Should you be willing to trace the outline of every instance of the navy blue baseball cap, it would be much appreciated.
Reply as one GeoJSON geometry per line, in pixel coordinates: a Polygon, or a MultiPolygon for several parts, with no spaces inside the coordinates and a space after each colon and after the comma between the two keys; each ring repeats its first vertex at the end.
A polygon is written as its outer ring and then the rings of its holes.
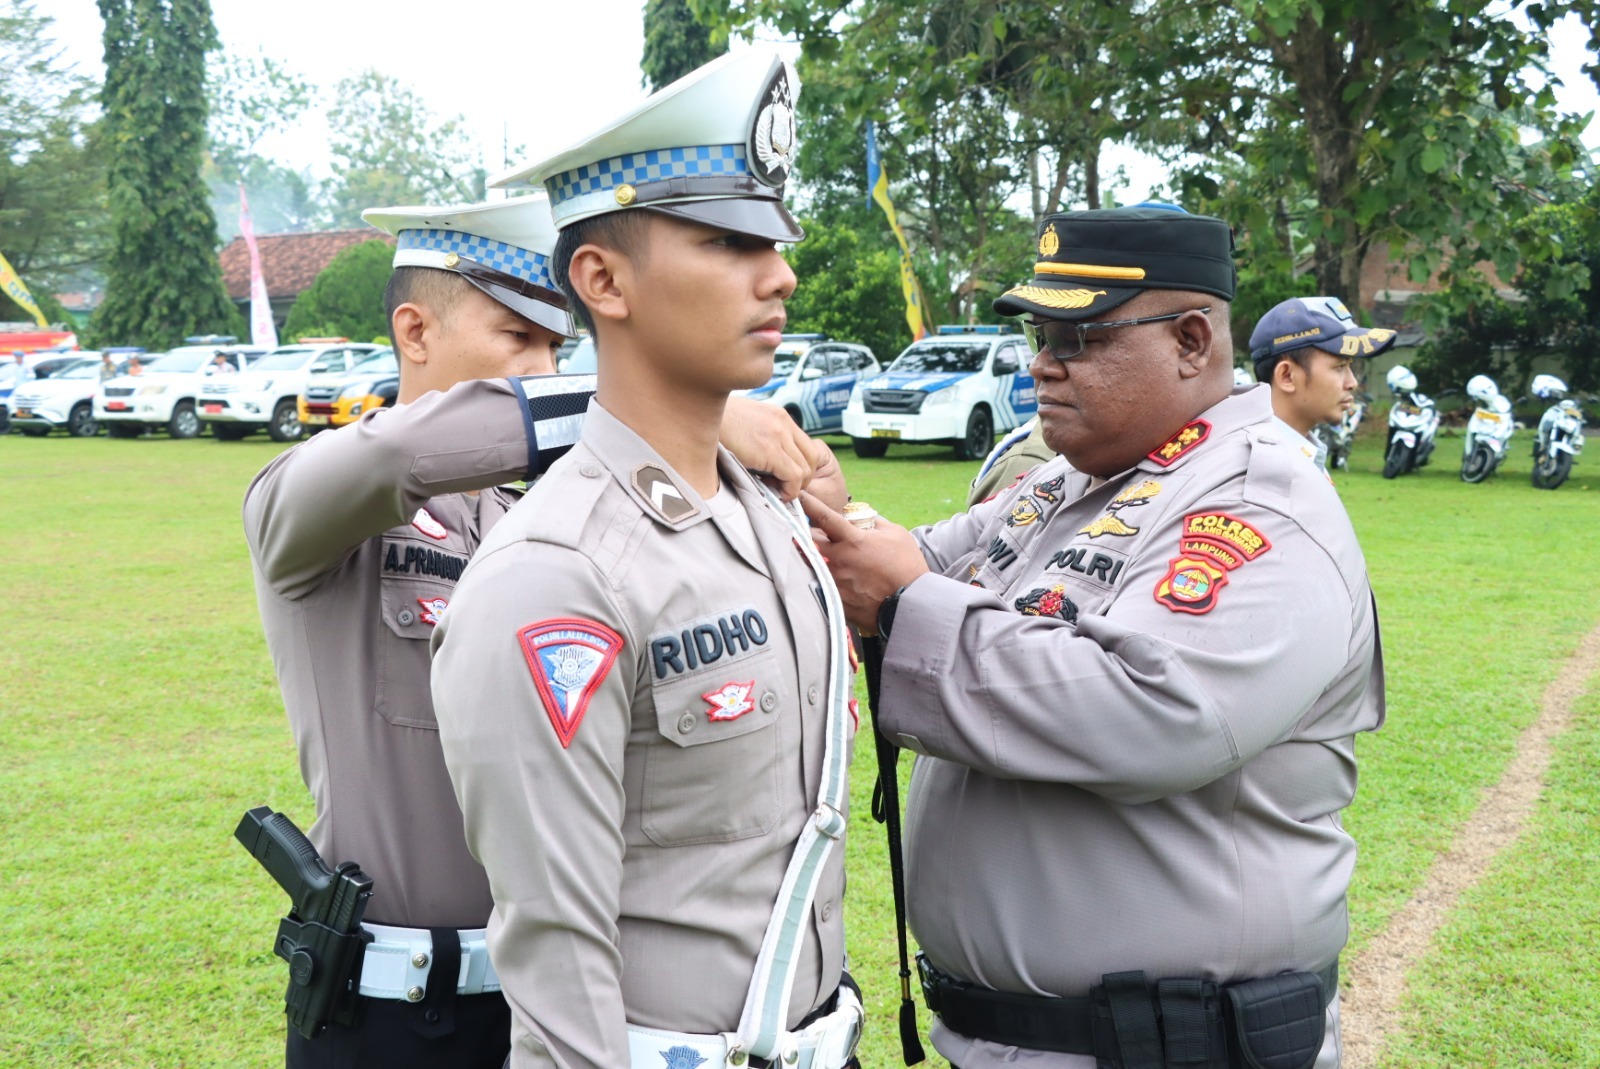
{"type": "Polygon", "coordinates": [[[1372,357],[1392,347],[1396,339],[1396,332],[1388,329],[1360,327],[1342,301],[1335,297],[1318,296],[1289,299],[1273,307],[1256,324],[1248,342],[1258,381],[1266,381],[1278,360],[1288,352],[1309,346],[1338,355],[1354,357],[1372,357]]]}

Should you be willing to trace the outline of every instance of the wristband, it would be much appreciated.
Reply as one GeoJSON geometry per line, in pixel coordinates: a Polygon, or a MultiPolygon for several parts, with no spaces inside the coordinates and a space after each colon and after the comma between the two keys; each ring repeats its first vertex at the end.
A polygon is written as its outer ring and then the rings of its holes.
{"type": "Polygon", "coordinates": [[[876,615],[876,622],[878,634],[885,642],[889,639],[900,597],[906,588],[902,586],[881,602],[876,615]]]}

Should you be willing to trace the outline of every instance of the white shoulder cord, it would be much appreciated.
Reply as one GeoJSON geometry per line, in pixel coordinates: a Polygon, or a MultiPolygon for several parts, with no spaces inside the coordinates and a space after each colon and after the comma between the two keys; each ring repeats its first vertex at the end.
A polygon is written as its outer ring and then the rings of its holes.
{"type": "Polygon", "coordinates": [[[827,616],[830,644],[824,761],[818,803],[795,847],[761,946],[737,1033],[727,1036],[730,1065],[742,1065],[752,1055],[775,1061],[791,1054],[792,1036],[785,1029],[787,1011],[809,916],[826,862],[845,831],[848,788],[848,744],[849,702],[853,685],[848,630],[837,589],[812,540],[809,523],[797,503],[785,505],[771,490],[758,482],[765,497],[792,523],[795,541],[817,578],[827,616]]]}

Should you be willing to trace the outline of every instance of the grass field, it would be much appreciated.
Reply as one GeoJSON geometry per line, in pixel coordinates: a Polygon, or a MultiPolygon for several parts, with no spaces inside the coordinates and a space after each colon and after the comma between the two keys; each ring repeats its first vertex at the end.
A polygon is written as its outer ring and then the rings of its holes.
{"type": "MultiPolygon", "coordinates": [[[[0,650],[0,1067],[232,1067],[280,1064],[282,965],[269,951],[283,896],[230,838],[244,808],[267,803],[309,824],[311,815],[256,618],[237,506],[249,477],[281,447],[264,442],[9,438],[0,438],[0,512],[8,538],[11,602],[0,650]]],[[[1382,609],[1390,723],[1361,742],[1362,790],[1346,821],[1362,845],[1352,899],[1354,951],[1367,944],[1413,891],[1507,761],[1544,688],[1600,614],[1600,457],[1583,457],[1573,481],[1553,494],[1529,487],[1525,434],[1501,474],[1479,487],[1458,482],[1459,439],[1444,439],[1431,469],[1390,483],[1379,478],[1377,444],[1365,439],[1338,485],[1362,537],[1382,609]]],[[[1591,690],[1574,729],[1563,739],[1535,825],[1466,899],[1413,979],[1405,1032],[1390,1044],[1389,1066],[1600,1065],[1600,909],[1592,861],[1600,835],[1600,691],[1591,690]]],[[[874,1015],[863,1058],[868,1067],[897,1065],[892,917],[880,829],[867,817],[873,766],[865,745],[855,766],[850,867],[850,955],[874,1015]]],[[[836,441],[856,493],[907,526],[943,517],[960,507],[971,470],[943,449],[896,447],[885,460],[859,461],[836,441]]]]}

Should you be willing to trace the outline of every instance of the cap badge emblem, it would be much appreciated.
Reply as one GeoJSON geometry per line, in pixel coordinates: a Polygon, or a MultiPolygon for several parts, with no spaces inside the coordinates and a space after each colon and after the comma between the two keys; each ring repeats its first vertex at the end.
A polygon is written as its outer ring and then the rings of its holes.
{"type": "Polygon", "coordinates": [[[1046,257],[1054,256],[1059,250],[1060,242],[1053,223],[1050,223],[1040,238],[1038,249],[1040,255],[1046,257]]]}
{"type": "Polygon", "coordinates": [[[788,171],[792,165],[797,141],[797,125],[790,83],[785,65],[770,83],[768,100],[757,114],[751,138],[751,147],[760,166],[757,176],[770,185],[781,185],[786,181],[788,171]]]}
{"type": "Polygon", "coordinates": [[[451,252],[445,255],[443,263],[446,268],[455,268],[460,261],[460,257],[457,253],[451,252]]]}
{"type": "Polygon", "coordinates": [[[636,199],[637,195],[635,187],[629,184],[622,184],[616,188],[614,195],[617,203],[624,207],[631,205],[636,199]]]}

